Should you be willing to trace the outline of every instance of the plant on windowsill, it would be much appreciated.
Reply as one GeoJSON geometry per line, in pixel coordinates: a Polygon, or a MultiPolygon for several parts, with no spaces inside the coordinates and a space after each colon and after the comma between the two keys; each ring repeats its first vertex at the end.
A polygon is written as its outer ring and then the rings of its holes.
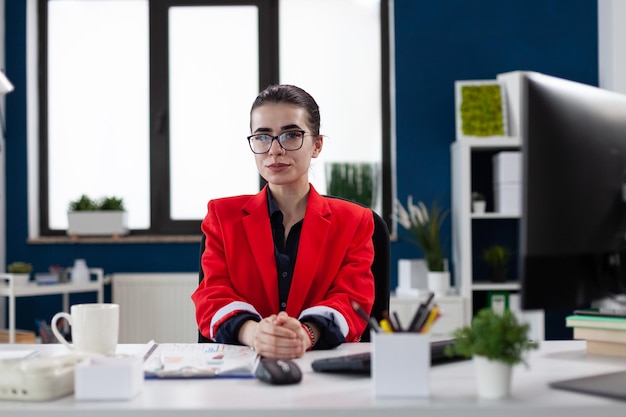
{"type": "Polygon", "coordinates": [[[476,370],[478,393],[481,398],[502,398],[509,395],[511,382],[511,371],[513,366],[520,363],[525,363],[524,354],[529,351],[538,348],[537,342],[529,340],[529,324],[518,322],[514,314],[508,310],[498,313],[489,308],[482,308],[472,320],[471,325],[456,329],[452,334],[455,340],[454,344],[446,348],[445,353],[450,356],[457,355],[469,358],[473,356],[476,370]],[[496,378],[497,374],[501,379],[496,378]]]}
{"type": "Polygon", "coordinates": [[[402,226],[410,232],[412,236],[410,241],[422,250],[428,270],[428,285],[429,289],[439,296],[446,295],[450,284],[450,276],[449,272],[445,270],[445,256],[441,242],[441,228],[443,223],[449,212],[441,208],[435,200],[429,210],[422,201],[415,204],[413,202],[413,197],[409,194],[406,209],[397,199],[395,206],[395,218],[402,226]]]}
{"type": "Polygon", "coordinates": [[[511,252],[507,247],[495,244],[489,247],[483,251],[483,259],[489,267],[491,275],[491,280],[494,282],[504,282],[506,279],[508,264],[511,256],[511,252]]]}
{"type": "Polygon", "coordinates": [[[99,200],[95,200],[84,194],[78,199],[70,202],[68,212],[68,227],[67,234],[73,237],[80,236],[116,236],[128,234],[127,219],[127,213],[124,206],[123,199],[112,196],[103,198],[99,200]]]}

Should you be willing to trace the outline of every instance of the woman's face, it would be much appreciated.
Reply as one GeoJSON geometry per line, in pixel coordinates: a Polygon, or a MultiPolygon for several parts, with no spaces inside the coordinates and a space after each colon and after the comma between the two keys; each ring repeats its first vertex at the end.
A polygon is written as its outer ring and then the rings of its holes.
{"type": "Polygon", "coordinates": [[[271,185],[308,185],[308,174],[311,158],[317,158],[322,148],[322,136],[312,136],[311,131],[306,121],[308,115],[306,110],[302,107],[282,103],[278,104],[264,104],[254,109],[251,114],[251,134],[266,133],[273,136],[277,136],[284,132],[298,130],[305,130],[304,142],[300,149],[293,151],[286,151],[280,147],[278,140],[274,140],[269,151],[263,154],[254,154],[257,168],[261,176],[271,185]]]}

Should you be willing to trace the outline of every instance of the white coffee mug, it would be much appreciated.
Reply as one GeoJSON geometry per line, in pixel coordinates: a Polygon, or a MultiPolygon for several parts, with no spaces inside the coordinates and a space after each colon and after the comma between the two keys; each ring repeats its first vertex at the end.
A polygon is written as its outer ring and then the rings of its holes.
{"type": "Polygon", "coordinates": [[[114,354],[118,343],[119,325],[119,305],[107,303],[95,303],[91,304],[77,304],[71,306],[71,314],[64,312],[60,312],[54,315],[51,324],[52,332],[58,340],[69,348],[78,352],[85,353],[92,353],[108,355],[114,354]],[[59,331],[57,327],[57,321],[61,318],[65,318],[71,327],[72,340],[73,344],[69,344],[59,331]]]}

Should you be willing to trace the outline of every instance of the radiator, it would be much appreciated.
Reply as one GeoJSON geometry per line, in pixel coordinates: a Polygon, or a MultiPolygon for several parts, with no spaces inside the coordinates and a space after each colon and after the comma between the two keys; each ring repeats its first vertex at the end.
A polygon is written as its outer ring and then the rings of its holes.
{"type": "Polygon", "coordinates": [[[198,341],[197,327],[195,317],[195,308],[190,297],[198,285],[198,273],[118,273],[112,275],[112,302],[120,305],[120,318],[119,343],[145,343],[151,340],[161,343],[193,343],[198,341]]]}

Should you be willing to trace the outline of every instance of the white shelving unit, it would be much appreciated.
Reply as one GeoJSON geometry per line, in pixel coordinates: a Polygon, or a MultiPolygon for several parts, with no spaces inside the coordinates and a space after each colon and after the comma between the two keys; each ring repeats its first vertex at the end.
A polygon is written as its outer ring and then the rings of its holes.
{"type": "Polygon", "coordinates": [[[453,243],[452,252],[456,278],[459,285],[460,295],[466,300],[465,307],[465,313],[466,325],[472,318],[474,292],[481,291],[515,291],[520,289],[519,282],[492,283],[475,281],[473,260],[473,233],[472,226],[473,222],[486,222],[503,219],[518,219],[519,215],[504,213],[487,212],[479,214],[472,213],[471,209],[472,177],[472,154],[478,152],[491,152],[513,150],[519,150],[522,141],[517,137],[494,137],[490,138],[460,138],[451,145],[452,185],[452,239],[453,243]]]}
{"type": "MultiPolygon", "coordinates": [[[[510,219],[520,219],[521,215],[495,212],[488,212],[477,214],[471,212],[471,197],[472,189],[472,157],[480,152],[494,154],[500,151],[520,151],[522,146],[522,125],[520,121],[522,80],[525,73],[520,71],[497,74],[497,80],[505,86],[506,113],[508,136],[483,138],[459,136],[451,146],[452,186],[452,258],[460,294],[465,300],[465,319],[467,325],[471,321],[473,310],[483,306],[474,306],[474,295],[481,292],[498,291],[518,292],[521,287],[516,271],[509,270],[510,279],[502,283],[487,282],[484,278],[474,276],[475,270],[473,249],[475,238],[473,225],[484,222],[494,222],[510,219]]],[[[544,337],[543,311],[518,311],[522,319],[531,324],[531,338],[541,341],[544,337]]],[[[494,206],[492,200],[491,211],[494,206]]]]}

